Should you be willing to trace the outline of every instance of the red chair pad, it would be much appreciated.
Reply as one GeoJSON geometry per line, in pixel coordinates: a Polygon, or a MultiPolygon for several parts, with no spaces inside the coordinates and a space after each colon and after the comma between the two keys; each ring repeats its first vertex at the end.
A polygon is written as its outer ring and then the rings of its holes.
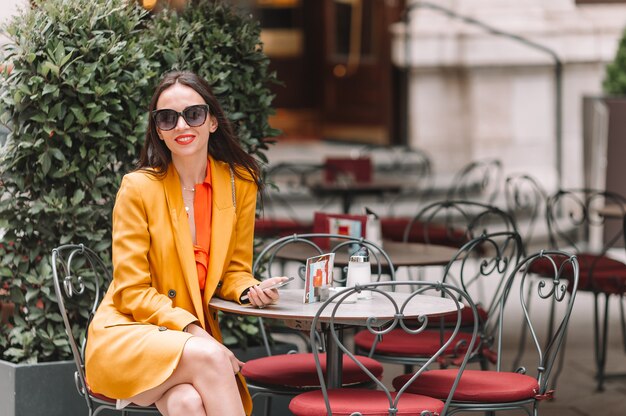
{"type": "MultiPolygon", "coordinates": [[[[300,354],[284,354],[259,358],[247,361],[241,371],[245,378],[257,383],[275,385],[295,387],[302,387],[319,386],[319,380],[317,374],[313,353],[302,353],[300,354]]],[[[343,356],[343,384],[347,385],[368,382],[372,379],[360,369],[357,364],[348,357],[343,356]]],[[[382,378],[383,368],[379,361],[359,355],[358,360],[378,379],[382,378]]],[[[326,366],[326,354],[319,354],[324,375],[326,366]]]]}
{"type": "MultiPolygon", "coordinates": [[[[383,391],[359,389],[338,389],[328,391],[329,399],[333,416],[348,416],[357,411],[366,416],[388,416],[390,404],[388,399],[383,391]]],[[[398,402],[399,411],[395,414],[399,415],[416,416],[427,410],[438,416],[443,410],[444,405],[442,401],[425,396],[403,393],[398,402]]],[[[327,416],[323,395],[320,389],[298,395],[291,400],[289,410],[296,416],[327,416]]],[[[391,393],[394,400],[397,393],[391,393]]]]}
{"type": "Polygon", "coordinates": [[[308,233],[312,232],[312,223],[301,223],[290,219],[266,218],[264,219],[259,219],[255,220],[255,236],[260,237],[274,237],[308,233]]]}
{"type": "MultiPolygon", "coordinates": [[[[375,350],[377,354],[409,356],[429,356],[434,354],[441,346],[440,330],[426,330],[419,334],[411,335],[400,329],[390,331],[388,334],[383,335],[382,341],[378,343],[375,350]]],[[[361,350],[370,351],[373,344],[376,338],[372,333],[366,330],[362,330],[355,335],[354,342],[361,350]]],[[[453,354],[455,351],[455,346],[462,340],[466,340],[469,345],[472,335],[468,333],[458,333],[455,341],[451,343],[443,354],[453,354]]],[[[444,341],[450,338],[452,331],[444,331],[444,341]]]]}
{"type": "MultiPolygon", "coordinates": [[[[465,370],[453,397],[455,401],[483,403],[505,403],[535,398],[540,386],[535,378],[517,373],[473,370],[465,370]]],[[[406,391],[417,394],[421,394],[445,400],[458,373],[454,368],[444,370],[432,370],[424,372],[410,385],[406,391]]],[[[399,389],[410,379],[411,374],[396,377],[393,381],[394,388],[399,389]]]]}
{"type": "Polygon", "coordinates": [[[107,402],[113,404],[114,404],[118,401],[117,400],[101,394],[93,392],[90,388],[89,391],[89,395],[96,399],[101,400],[99,401],[107,402]]]}
{"type": "MultiPolygon", "coordinates": [[[[580,265],[579,283],[578,290],[595,291],[620,294],[624,292],[626,285],[626,264],[610,258],[606,256],[600,256],[587,253],[576,254],[580,265]],[[590,279],[590,273],[593,277],[593,283],[590,279]]],[[[532,263],[530,268],[530,272],[543,276],[554,276],[554,271],[551,262],[547,259],[540,259],[532,263]]],[[[570,278],[573,276],[571,265],[567,265],[563,272],[563,277],[570,278]]],[[[558,268],[567,258],[559,257],[554,259],[558,268]]]]}

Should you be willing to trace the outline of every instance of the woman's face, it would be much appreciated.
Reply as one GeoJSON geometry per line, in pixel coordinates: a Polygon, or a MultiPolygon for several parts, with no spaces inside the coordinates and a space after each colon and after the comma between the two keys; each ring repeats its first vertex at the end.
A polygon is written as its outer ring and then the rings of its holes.
{"type": "MultiPolygon", "coordinates": [[[[217,121],[210,113],[202,125],[195,127],[190,126],[185,119],[185,118],[179,115],[175,126],[170,130],[162,130],[157,127],[157,131],[160,138],[170,150],[172,154],[172,159],[187,158],[201,155],[206,158],[208,151],[208,144],[210,133],[214,133],[218,126],[217,121]]],[[[156,110],[169,109],[180,112],[191,106],[207,104],[202,97],[193,89],[182,84],[176,83],[163,91],[157,101],[156,110]]]]}

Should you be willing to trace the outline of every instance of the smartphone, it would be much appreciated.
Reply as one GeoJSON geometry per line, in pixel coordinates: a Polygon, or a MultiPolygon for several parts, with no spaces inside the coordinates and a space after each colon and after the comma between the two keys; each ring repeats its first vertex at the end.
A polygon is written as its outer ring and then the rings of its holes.
{"type": "MultiPolygon", "coordinates": [[[[269,289],[277,289],[282,287],[286,285],[292,281],[296,278],[292,276],[287,278],[287,280],[272,285],[267,287],[263,287],[262,289],[264,290],[269,289]]],[[[249,301],[248,295],[245,295],[241,297],[241,301],[244,302],[249,301]]]]}

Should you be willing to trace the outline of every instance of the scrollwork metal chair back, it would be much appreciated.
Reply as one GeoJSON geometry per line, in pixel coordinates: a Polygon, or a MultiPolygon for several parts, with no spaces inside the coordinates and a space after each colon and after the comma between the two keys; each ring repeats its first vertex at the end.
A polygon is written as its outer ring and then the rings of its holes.
{"type": "Polygon", "coordinates": [[[594,348],[596,367],[597,390],[602,391],[606,377],[606,362],[609,326],[608,321],[610,313],[609,302],[611,295],[615,295],[620,301],[620,317],[622,328],[626,328],[626,320],[624,310],[623,296],[626,291],[626,263],[609,255],[609,249],[624,237],[623,220],[626,213],[626,198],[614,192],[594,189],[560,189],[549,198],[547,204],[547,215],[550,243],[553,248],[571,249],[577,254],[580,265],[580,279],[579,290],[592,292],[594,299],[594,348]],[[602,213],[608,208],[615,210],[612,214],[602,213]]]}
{"type": "Polygon", "coordinates": [[[550,196],[547,202],[547,222],[549,230],[551,246],[555,248],[566,247],[573,247],[577,253],[586,252],[593,252],[599,255],[605,255],[609,248],[613,246],[616,242],[623,238],[623,231],[620,227],[616,227],[612,230],[605,229],[604,241],[592,248],[590,240],[594,228],[598,230],[607,224],[609,217],[602,215],[601,211],[604,206],[612,206],[619,210],[621,215],[615,216],[615,220],[621,221],[626,213],[626,198],[614,192],[592,189],[562,189],[550,196]]]}
{"type": "Polygon", "coordinates": [[[312,227],[312,223],[303,220],[294,207],[294,203],[298,202],[310,205],[315,199],[310,193],[308,185],[314,180],[321,177],[324,165],[307,163],[279,163],[267,169],[264,180],[267,185],[258,201],[261,209],[260,217],[256,223],[256,236],[267,237],[305,231],[312,227]]]}
{"type": "MultiPolygon", "coordinates": [[[[359,247],[365,247],[369,250],[370,262],[373,268],[372,280],[380,281],[387,274],[390,280],[395,280],[395,271],[390,257],[380,246],[364,238],[351,237],[343,235],[324,233],[310,233],[308,234],[296,234],[276,239],[264,247],[256,257],[253,266],[253,274],[257,279],[262,280],[269,278],[277,274],[275,265],[279,264],[283,265],[286,260],[297,263],[297,274],[301,281],[305,281],[306,262],[307,258],[329,253],[339,253],[344,252],[350,255],[357,251],[359,247]],[[331,248],[323,248],[331,241],[331,248]]],[[[340,276],[333,275],[333,282],[344,286],[347,269],[347,264],[342,264],[340,276]]],[[[271,355],[269,344],[269,338],[266,333],[262,318],[259,318],[260,326],[267,354],[271,355]]]]}
{"type": "MultiPolygon", "coordinates": [[[[461,289],[448,283],[418,281],[398,281],[394,282],[380,282],[356,287],[337,294],[328,299],[320,308],[315,316],[310,334],[310,342],[314,344],[318,328],[327,328],[329,335],[345,356],[357,363],[364,372],[368,373],[377,388],[375,391],[362,389],[328,389],[319,356],[315,354],[317,371],[322,393],[309,393],[309,397],[316,394],[320,401],[323,397],[323,414],[331,415],[335,412],[346,414],[345,406],[353,406],[353,415],[381,414],[387,411],[389,415],[396,415],[403,401],[418,400],[420,396],[414,396],[406,389],[428,370],[428,366],[436,362],[450,346],[457,342],[457,335],[461,334],[462,318],[462,308],[470,308],[474,318],[474,324],[469,330],[471,336],[465,338],[465,354],[459,366],[459,375],[450,389],[450,393],[436,413],[444,415],[447,411],[457,385],[470,357],[470,351],[474,351],[478,328],[478,315],[472,299],[461,289]],[[346,303],[352,294],[367,290],[372,292],[377,304],[389,304],[395,312],[395,319],[383,323],[374,316],[367,317],[363,322],[368,331],[375,336],[383,336],[394,330],[402,330],[411,335],[420,334],[429,327],[430,318],[426,315],[414,316],[410,312],[413,303],[425,302],[421,295],[439,296],[453,300],[456,310],[450,314],[456,318],[451,328],[452,336],[448,339],[425,361],[425,365],[412,375],[405,384],[394,393],[383,383],[358,362],[348,346],[344,342],[341,334],[342,328],[350,324],[341,318],[339,312],[343,308],[351,308],[352,304],[346,303]],[[394,291],[403,286],[410,289],[405,298],[399,301],[390,296],[390,292],[394,291]],[[359,394],[368,399],[367,409],[363,409],[358,399],[359,394]],[[341,392],[348,394],[347,404],[342,399],[341,392]],[[373,406],[371,399],[374,395],[376,399],[373,406]]],[[[426,407],[411,414],[434,415],[435,411],[426,407]]],[[[293,411],[294,400],[289,408],[293,411]]]]}
{"type": "Polygon", "coordinates": [[[471,162],[462,168],[456,173],[448,190],[446,195],[446,199],[453,200],[473,200],[489,204],[493,203],[501,191],[503,170],[501,161],[497,159],[485,159],[471,162]]]}
{"type": "MultiPolygon", "coordinates": [[[[579,265],[576,256],[562,251],[544,250],[526,257],[520,261],[507,278],[503,295],[498,304],[499,310],[495,343],[498,357],[495,369],[484,371],[471,369],[465,370],[450,405],[450,414],[469,411],[482,411],[490,414],[498,411],[522,409],[528,415],[538,415],[539,402],[554,397],[550,381],[560,349],[563,345],[577,292],[579,265]],[[529,331],[532,348],[522,358],[521,366],[519,361],[509,362],[511,355],[502,354],[504,343],[519,336],[520,329],[529,331]],[[558,305],[558,320],[555,331],[550,334],[539,329],[545,326],[546,311],[553,303],[558,305]],[[531,271],[535,262],[548,263],[551,270],[550,276],[538,284],[531,271]],[[546,303],[539,313],[531,314],[527,306],[530,301],[529,292],[534,303],[546,303]],[[513,296],[518,296],[522,317],[517,316],[519,308],[510,306],[513,296]],[[527,291],[530,284],[532,291],[527,291]]],[[[458,372],[452,368],[425,372],[408,390],[414,394],[429,394],[440,399],[449,397],[447,387],[458,379],[458,372]]],[[[399,376],[392,383],[397,386],[408,376],[399,376]]]]}
{"type": "MultiPolygon", "coordinates": [[[[256,257],[253,267],[253,275],[261,280],[271,277],[273,272],[272,266],[279,261],[291,260],[300,263],[298,270],[298,275],[301,280],[305,281],[306,258],[329,253],[339,253],[344,252],[350,255],[357,251],[359,247],[366,247],[369,252],[371,264],[373,268],[373,278],[378,281],[386,274],[390,274],[391,280],[395,280],[395,271],[387,266],[393,263],[382,247],[362,237],[352,237],[344,235],[325,233],[308,233],[306,234],[296,234],[276,239],[264,247],[256,257]],[[296,253],[292,252],[295,247],[296,253]],[[292,246],[291,250],[286,248],[292,246]],[[330,246],[326,248],[330,241],[330,246]]],[[[345,283],[345,276],[333,276],[333,281],[340,284],[345,283]]]]}
{"type": "Polygon", "coordinates": [[[468,241],[482,234],[499,231],[517,231],[517,226],[514,219],[506,212],[494,206],[473,201],[457,200],[446,200],[433,202],[422,208],[408,223],[404,232],[403,241],[422,241],[428,244],[438,244],[456,247],[460,247],[468,241]]]}
{"type": "Polygon", "coordinates": [[[508,176],[505,180],[504,188],[507,211],[515,220],[519,231],[523,238],[524,244],[527,252],[532,243],[533,236],[537,225],[537,221],[545,215],[546,207],[546,203],[548,196],[547,192],[539,182],[531,176],[526,174],[513,174],[508,176]],[[524,228],[521,224],[525,224],[524,228]]]}
{"type": "Polygon", "coordinates": [[[499,307],[508,294],[505,287],[509,273],[517,266],[524,253],[522,240],[518,233],[506,231],[497,233],[484,234],[471,240],[462,247],[445,267],[442,282],[452,283],[460,287],[468,296],[472,298],[479,311],[479,345],[471,357],[480,361],[484,369],[488,368],[488,358],[483,355],[488,353],[492,361],[494,355],[490,354],[500,312],[499,307]]]}
{"type": "MultiPolygon", "coordinates": [[[[115,400],[95,395],[89,390],[85,376],[84,356],[87,339],[87,329],[108,285],[111,281],[111,275],[107,267],[96,252],[83,245],[68,244],[57,247],[52,252],[51,260],[55,292],[72,354],[77,370],[74,375],[74,379],[78,393],[84,397],[91,416],[95,416],[105,409],[115,410],[115,400]]],[[[156,407],[142,407],[131,405],[126,409],[135,412],[144,412],[155,413],[156,407]]],[[[121,414],[127,414],[125,409],[121,414]]]]}
{"type": "MultiPolygon", "coordinates": [[[[540,387],[539,394],[546,394],[548,389],[548,381],[557,358],[559,351],[565,340],[568,326],[578,287],[580,269],[577,257],[569,252],[554,250],[543,250],[524,259],[514,270],[509,278],[506,289],[508,295],[516,285],[519,289],[518,295],[520,305],[523,312],[524,327],[530,334],[537,360],[534,367],[540,387]],[[542,343],[539,329],[545,326],[545,313],[537,313],[531,314],[529,307],[530,302],[534,305],[542,303],[546,306],[537,308],[544,311],[559,305],[563,305],[562,310],[554,313],[562,315],[553,333],[547,332],[542,343]],[[532,275],[532,264],[538,261],[547,262],[552,270],[551,276],[543,278],[537,284],[536,277],[532,275]],[[569,290],[570,296],[566,296],[569,290]]],[[[502,350],[502,345],[507,336],[504,315],[499,322],[498,350],[502,350]]],[[[512,371],[525,371],[519,366],[520,356],[513,363],[512,371]]],[[[506,299],[502,299],[499,306],[502,316],[505,312],[506,299]]],[[[499,372],[502,367],[501,354],[497,367],[499,372]]],[[[509,336],[514,333],[508,332],[509,336]]]]}
{"type": "Polygon", "coordinates": [[[387,215],[394,217],[396,205],[403,201],[410,200],[414,205],[421,204],[429,198],[433,190],[433,185],[432,164],[428,155],[420,149],[411,148],[404,146],[396,146],[390,148],[386,147],[380,151],[372,150],[370,155],[374,160],[374,167],[378,178],[399,178],[403,180],[406,185],[401,192],[391,197],[387,205],[387,215]]]}

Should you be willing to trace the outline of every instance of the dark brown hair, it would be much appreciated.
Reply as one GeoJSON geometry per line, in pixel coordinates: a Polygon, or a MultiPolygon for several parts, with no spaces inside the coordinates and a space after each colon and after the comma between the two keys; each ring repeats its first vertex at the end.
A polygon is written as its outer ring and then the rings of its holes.
{"type": "Polygon", "coordinates": [[[177,83],[191,88],[199,94],[209,106],[210,115],[216,118],[218,125],[216,131],[211,134],[208,146],[208,153],[215,159],[227,163],[238,177],[247,180],[253,180],[261,188],[260,169],[256,160],[242,148],[230,122],[225,116],[210,86],[204,79],[192,72],[186,71],[175,71],[165,74],[156,88],[149,105],[149,120],[144,144],[137,165],[137,169],[151,172],[159,177],[165,174],[172,160],[170,151],[158,135],[155,123],[151,115],[152,111],[156,109],[156,105],[159,97],[166,89],[177,83]],[[248,172],[249,176],[243,173],[242,169],[248,172]]]}

